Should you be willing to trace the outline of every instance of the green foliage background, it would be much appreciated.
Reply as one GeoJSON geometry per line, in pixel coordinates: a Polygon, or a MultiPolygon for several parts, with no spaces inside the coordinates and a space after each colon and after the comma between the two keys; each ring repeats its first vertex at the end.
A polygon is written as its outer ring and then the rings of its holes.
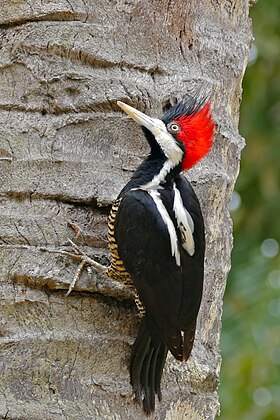
{"type": "Polygon", "coordinates": [[[280,0],[259,1],[251,8],[255,41],[251,56],[252,61],[247,69],[243,85],[243,100],[241,110],[240,131],[248,143],[242,155],[241,170],[236,189],[241,199],[240,207],[233,212],[235,245],[232,258],[232,267],[225,296],[223,320],[222,347],[223,360],[220,391],[221,405],[221,418],[227,420],[273,420],[280,419],[280,259],[279,252],[273,257],[265,257],[261,246],[264,240],[272,238],[279,242],[280,234],[280,196],[279,192],[280,178],[280,0]]]}

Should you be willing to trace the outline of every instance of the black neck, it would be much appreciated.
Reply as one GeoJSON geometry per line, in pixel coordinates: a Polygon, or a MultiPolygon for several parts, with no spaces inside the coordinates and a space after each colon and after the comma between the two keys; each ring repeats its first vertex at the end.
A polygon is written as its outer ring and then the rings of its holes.
{"type": "MultiPolygon", "coordinates": [[[[125,192],[133,188],[137,188],[146,184],[153,180],[154,177],[159,174],[163,166],[167,160],[166,156],[150,131],[144,127],[142,127],[145,136],[150,146],[151,150],[150,154],[141,164],[137,169],[128,183],[123,189],[120,194],[121,195],[125,192]]],[[[164,186],[168,184],[180,173],[183,165],[179,164],[166,174],[165,179],[161,182],[161,186],[164,186]]],[[[184,147],[181,144],[180,147],[184,147]]],[[[185,150],[182,148],[183,152],[185,150]]]]}
{"type": "MultiPolygon", "coordinates": [[[[141,164],[137,169],[128,183],[121,192],[121,194],[133,188],[137,188],[148,183],[148,182],[152,181],[154,177],[158,174],[167,160],[166,156],[162,153],[160,154],[151,152],[151,153],[141,164]]],[[[181,165],[174,168],[166,175],[165,180],[161,184],[163,187],[168,184],[180,173],[181,169],[181,165]]]]}

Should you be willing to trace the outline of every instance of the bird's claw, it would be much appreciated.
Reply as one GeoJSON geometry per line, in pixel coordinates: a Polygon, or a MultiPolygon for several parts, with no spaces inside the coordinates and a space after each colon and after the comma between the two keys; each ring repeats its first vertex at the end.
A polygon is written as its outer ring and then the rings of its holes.
{"type": "Polygon", "coordinates": [[[68,241],[71,246],[74,250],[75,253],[71,254],[70,252],[68,255],[80,260],[80,263],[73,279],[69,286],[66,296],[69,296],[71,292],[74,288],[76,284],[82,273],[82,272],[86,265],[88,266],[87,269],[89,274],[93,273],[92,272],[92,268],[96,271],[100,273],[105,274],[107,267],[104,266],[95,261],[86,255],[72,240],[68,238],[68,241]]]}

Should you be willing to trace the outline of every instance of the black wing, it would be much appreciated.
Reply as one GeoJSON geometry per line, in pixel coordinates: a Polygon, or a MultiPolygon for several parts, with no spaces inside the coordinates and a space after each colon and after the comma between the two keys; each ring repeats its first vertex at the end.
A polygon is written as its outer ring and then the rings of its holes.
{"type": "MultiPolygon", "coordinates": [[[[194,234],[196,249],[195,253],[192,257],[180,246],[181,260],[181,265],[177,267],[175,259],[172,255],[169,234],[166,226],[160,215],[152,198],[147,192],[140,190],[131,190],[124,193],[117,214],[115,224],[115,236],[118,247],[118,253],[124,264],[127,271],[131,276],[138,293],[146,309],[146,315],[149,320],[148,326],[152,337],[160,337],[166,344],[171,352],[177,359],[182,360],[187,358],[193,345],[187,346],[187,341],[193,340],[197,313],[200,305],[202,290],[204,250],[204,239],[203,222],[198,202],[188,182],[181,176],[176,179],[176,186],[180,191],[184,204],[192,216],[195,224],[195,230],[194,234]],[[187,357],[183,356],[181,331],[185,331],[190,336],[185,342],[186,347],[190,347],[187,357]]],[[[170,218],[175,222],[172,210],[173,196],[172,188],[161,190],[161,198],[166,208],[170,208],[170,218]]]]}

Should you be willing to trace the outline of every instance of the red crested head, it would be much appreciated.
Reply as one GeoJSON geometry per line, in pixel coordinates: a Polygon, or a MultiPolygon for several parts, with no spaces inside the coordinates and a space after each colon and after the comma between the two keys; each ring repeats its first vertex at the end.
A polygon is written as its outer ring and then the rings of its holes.
{"type": "Polygon", "coordinates": [[[174,120],[180,125],[181,129],[177,134],[177,139],[184,143],[186,151],[186,154],[182,163],[182,169],[187,170],[193,166],[209,152],[213,144],[214,126],[215,126],[210,113],[210,104],[208,103],[196,112],[195,108],[191,115],[184,115],[181,117],[174,120]]]}
{"type": "Polygon", "coordinates": [[[215,125],[210,110],[210,103],[205,101],[199,102],[193,99],[187,103],[180,103],[169,109],[162,119],[166,124],[169,132],[178,140],[183,143],[185,150],[185,155],[182,164],[182,171],[187,170],[193,166],[209,152],[213,143],[214,131],[215,125]]]}
{"type": "Polygon", "coordinates": [[[200,100],[194,98],[184,102],[180,102],[168,110],[161,119],[153,118],[122,102],[118,101],[119,106],[140,125],[142,126],[146,137],[151,147],[151,156],[158,159],[168,160],[163,169],[164,179],[171,170],[177,172],[191,168],[210,151],[213,142],[214,130],[215,125],[210,112],[210,103],[205,101],[205,99],[200,100]]]}

